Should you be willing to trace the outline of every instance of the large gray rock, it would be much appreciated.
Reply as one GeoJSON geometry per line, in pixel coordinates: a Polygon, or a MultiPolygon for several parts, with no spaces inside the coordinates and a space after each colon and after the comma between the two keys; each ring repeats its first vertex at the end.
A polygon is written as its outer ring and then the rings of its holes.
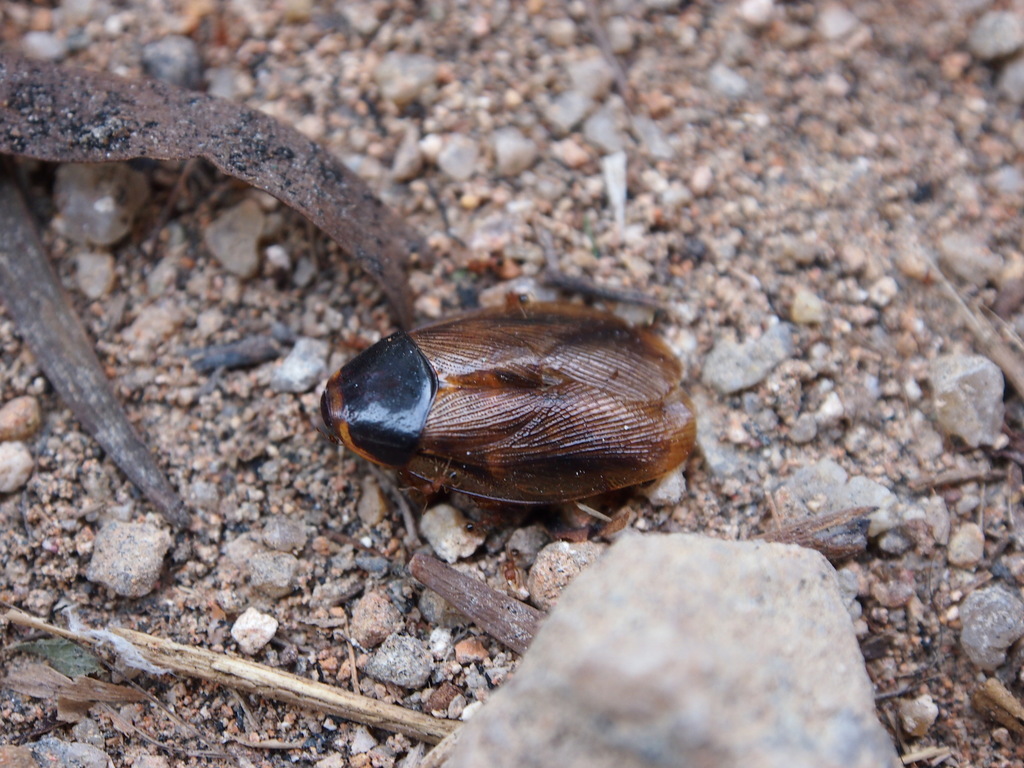
{"type": "Polygon", "coordinates": [[[760,543],[729,543],[685,535],[630,537],[616,543],[606,556],[572,583],[542,627],[516,675],[464,727],[448,767],[537,765],[541,754],[545,765],[629,768],[676,766],[812,767],[877,768],[896,764],[895,750],[876,718],[872,690],[833,569],[818,553],[789,546],[760,543]]]}

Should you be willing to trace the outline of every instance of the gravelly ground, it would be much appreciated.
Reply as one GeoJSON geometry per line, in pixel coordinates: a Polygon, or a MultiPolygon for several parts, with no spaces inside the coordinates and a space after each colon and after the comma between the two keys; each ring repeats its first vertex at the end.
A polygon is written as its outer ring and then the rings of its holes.
{"type": "MultiPolygon", "coordinates": [[[[587,3],[351,3],[323,9],[299,2],[232,4],[153,2],[94,6],[81,20],[25,2],[0,5],[3,45],[17,45],[31,29],[90,39],[67,62],[139,77],[143,45],[173,32],[195,40],[208,75],[220,70],[235,98],[293,124],[351,161],[372,187],[428,236],[438,258],[410,275],[420,318],[499,299],[543,271],[547,232],[561,272],[618,288],[643,290],[665,304],[656,326],[684,361],[701,412],[729,448],[726,468],[713,473],[699,456],[690,462],[688,494],[678,506],[653,510],[640,498],[629,501],[638,529],[746,537],[770,526],[770,498],[779,480],[826,457],[885,486],[928,525],[903,525],[904,545],[873,546],[847,569],[857,578],[862,612],[858,623],[884,723],[892,723],[899,698],[931,694],[941,713],[926,735],[906,747],[946,746],[957,765],[1014,765],[1024,756],[1012,733],[977,719],[967,700],[982,677],[960,651],[958,605],[967,593],[995,579],[1019,588],[1024,556],[1009,534],[1019,498],[1001,477],[1007,461],[943,438],[935,429],[927,365],[938,354],[976,351],[927,260],[950,234],[960,234],[958,287],[967,298],[990,305],[1022,258],[1020,159],[1024,144],[1020,107],[996,92],[993,68],[967,52],[967,35],[987,2],[847,3],[853,20],[815,3],[780,3],[760,30],[743,19],[736,3],[593,3],[619,54],[627,90],[605,80],[595,96],[627,155],[629,196],[620,230],[602,177],[603,132],[555,129],[551,100],[572,88],[570,64],[599,55],[587,3]],[[815,320],[816,297],[821,321],[796,323],[796,351],[759,385],[724,397],[700,382],[703,363],[717,340],[757,338],[776,320],[815,320]],[[424,53],[437,65],[436,82],[402,110],[384,98],[373,72],[389,50],[424,53]],[[538,158],[528,169],[500,175],[491,145],[495,131],[513,125],[536,143],[538,158]],[[942,527],[978,523],[985,534],[985,556],[972,568],[950,567],[942,527]],[[455,134],[478,142],[480,154],[468,178],[456,180],[430,157],[455,134]],[[424,139],[425,165],[400,184],[388,176],[403,139],[413,129],[424,139]],[[935,491],[914,482],[950,470],[974,472],[979,479],[935,491]],[[820,413],[835,392],[843,408],[796,436],[800,415],[820,413]],[[664,143],[635,141],[629,117],[652,120],[664,143]]],[[[116,622],[210,648],[232,648],[229,623],[251,603],[274,615],[282,626],[261,661],[334,682],[358,678],[362,692],[417,707],[433,689],[409,692],[359,674],[368,657],[343,641],[365,579],[392,598],[408,631],[426,639],[432,627],[418,604],[420,589],[401,569],[410,555],[399,514],[369,526],[356,514],[367,466],[327,446],[309,425],[320,393],[280,394],[270,387],[273,363],[210,380],[190,367],[185,350],[271,331],[275,324],[331,343],[333,365],[390,330],[393,321],[377,287],[297,217],[257,195],[274,223],[262,243],[283,246],[292,264],[240,282],[212,259],[201,234],[217,213],[254,193],[203,168],[196,171],[150,259],[139,249],[177,178],[177,165],[148,169],[153,200],[130,238],[116,250],[116,284],[110,295],[90,303],[75,286],[74,247],[49,230],[46,238],[125,406],[173,479],[199,506],[191,533],[177,538],[158,589],[136,601],[117,598],[84,578],[98,524],[108,517],[157,519],[51,392],[6,315],[0,314],[0,399],[37,394],[45,423],[31,443],[37,469],[23,492],[0,498],[0,598],[41,616],[71,605],[89,625],[116,622]],[[271,600],[246,584],[247,563],[275,515],[307,525],[293,594],[271,600]],[[160,302],[174,308],[174,321],[147,346],[129,345],[124,330],[160,302]],[[387,560],[376,572],[364,556],[369,550],[387,560]]],[[[394,765],[411,746],[406,737],[385,737],[372,749],[347,758],[355,734],[346,723],[189,682],[153,686],[190,722],[202,721],[213,745],[226,735],[303,742],[299,752],[245,751],[252,764],[283,764],[341,754],[354,765],[394,765]]],[[[483,699],[515,664],[514,656],[484,636],[488,660],[438,670],[471,702],[483,699]]],[[[45,722],[54,705],[1,692],[0,741],[16,739],[45,722]]],[[[156,749],[98,717],[99,745],[120,765],[156,749]]],[[[466,569],[502,589],[507,534],[495,533],[466,569]]],[[[159,714],[140,706],[121,713],[158,738],[191,750],[204,748],[159,714]]],[[[999,675],[1017,692],[1019,653],[999,675]]],[[[1007,424],[1020,430],[1020,401],[1008,396],[1007,424]]]]}

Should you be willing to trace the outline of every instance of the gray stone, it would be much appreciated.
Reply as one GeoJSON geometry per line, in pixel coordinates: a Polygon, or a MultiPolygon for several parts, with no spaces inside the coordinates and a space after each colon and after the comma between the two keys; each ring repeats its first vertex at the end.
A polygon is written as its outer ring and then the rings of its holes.
{"type": "Polygon", "coordinates": [[[548,104],[544,112],[545,117],[557,138],[566,135],[583,120],[593,107],[595,103],[586,94],[572,90],[558,95],[548,104]]]}
{"type": "Polygon", "coordinates": [[[374,78],[380,88],[383,97],[399,106],[403,107],[419,98],[437,81],[437,63],[425,55],[390,52],[383,58],[374,71],[374,78]]]}
{"type": "Polygon", "coordinates": [[[195,90],[201,88],[203,77],[203,65],[198,46],[191,38],[180,35],[169,35],[144,45],[142,52],[142,62],[144,70],[151,77],[187,89],[195,90]]]}
{"type": "Polygon", "coordinates": [[[1024,103],[1024,56],[1018,56],[1006,64],[1001,71],[997,79],[997,88],[1000,93],[1015,103],[1019,104],[1024,103]]]}
{"type": "Polygon", "coordinates": [[[34,470],[34,458],[26,445],[18,441],[0,442],[0,494],[12,493],[21,489],[29,480],[34,470]]]}
{"type": "Polygon", "coordinates": [[[801,468],[780,484],[777,489],[784,492],[778,500],[786,518],[797,519],[811,515],[825,515],[849,509],[864,507],[873,508],[870,535],[876,536],[894,527],[902,521],[898,518],[897,497],[886,487],[864,476],[849,477],[845,470],[831,459],[823,459],[815,464],[801,468]]]}
{"type": "Polygon", "coordinates": [[[791,325],[780,323],[771,327],[758,338],[749,340],[741,344],[725,339],[718,341],[705,361],[702,378],[704,382],[723,394],[730,394],[757,385],[781,362],[791,357],[795,351],[791,325]]]}
{"type": "Polygon", "coordinates": [[[297,340],[293,348],[285,358],[274,370],[271,377],[271,386],[275,391],[291,393],[305,393],[323,380],[327,374],[327,360],[329,349],[327,343],[320,340],[303,337],[297,340]]]}
{"type": "Polygon", "coordinates": [[[249,559],[250,583],[254,589],[272,598],[279,598],[290,594],[295,588],[299,565],[297,558],[290,553],[276,552],[258,552],[249,559]]]}
{"type": "Polygon", "coordinates": [[[724,64],[720,62],[713,65],[708,72],[708,86],[714,92],[732,99],[742,98],[748,91],[748,82],[744,77],[724,64]]]}
{"type": "Polygon", "coordinates": [[[267,520],[263,530],[263,540],[267,547],[279,551],[294,551],[303,549],[308,537],[306,527],[302,521],[283,515],[275,515],[267,520]]]}
{"type": "Polygon", "coordinates": [[[81,742],[68,742],[49,737],[45,737],[37,742],[27,745],[40,765],[51,766],[58,768],[107,768],[110,759],[106,753],[97,748],[81,742]]]}
{"type": "Polygon", "coordinates": [[[1003,268],[1003,258],[991,251],[985,243],[973,235],[964,233],[952,233],[943,237],[939,243],[939,258],[940,264],[958,277],[973,285],[980,286],[995,278],[1003,268]]]}
{"type": "Polygon", "coordinates": [[[254,277],[259,270],[260,260],[258,242],[263,230],[265,217],[258,204],[252,200],[246,200],[221,214],[205,229],[204,240],[214,257],[225,270],[244,279],[254,277]]]}
{"type": "Polygon", "coordinates": [[[595,101],[600,101],[608,94],[614,81],[614,73],[609,65],[602,56],[599,55],[570,63],[567,67],[573,91],[578,92],[595,101]]]}
{"type": "Polygon", "coordinates": [[[449,137],[439,155],[437,161],[440,169],[454,179],[461,181],[467,180],[478,170],[479,146],[476,141],[468,137],[456,134],[449,137]]]}
{"type": "Polygon", "coordinates": [[[567,589],[559,605],[547,618],[515,674],[462,729],[448,768],[530,766],[541,753],[545,764],[569,768],[649,768],[688,765],[770,767],[785,765],[864,768],[893,765],[897,755],[876,718],[873,691],[832,567],[817,553],[795,547],[757,543],[730,543],[686,535],[626,537],[567,589]]]}
{"type": "Polygon", "coordinates": [[[101,584],[121,596],[135,598],[144,596],[153,590],[160,576],[164,558],[171,545],[171,537],[166,531],[146,523],[131,523],[112,521],[103,526],[96,535],[92,557],[86,572],[86,578],[90,581],[101,584]]]}
{"type": "Polygon", "coordinates": [[[75,242],[88,243],[104,246],[117,242],[130,231],[136,214],[149,198],[149,184],[142,174],[121,163],[103,164],[64,164],[57,168],[54,192],[56,205],[61,215],[57,225],[62,234],[75,242]]]}
{"type": "Polygon", "coordinates": [[[671,159],[675,157],[675,152],[658,123],[647,116],[638,114],[633,116],[633,126],[640,139],[652,157],[659,159],[671,159]]]}
{"type": "Polygon", "coordinates": [[[419,688],[427,683],[433,666],[433,656],[424,643],[418,639],[404,634],[393,634],[387,638],[381,646],[371,657],[364,669],[365,674],[378,681],[391,683],[406,688],[419,688]]]}
{"type": "Polygon", "coordinates": [[[933,403],[939,428],[946,433],[960,437],[968,446],[992,445],[1000,435],[1004,417],[1003,393],[1004,381],[1001,370],[990,359],[977,355],[949,355],[934,359],[930,368],[930,380],[933,392],[933,403]]]}
{"type": "Polygon", "coordinates": [[[992,671],[1004,663],[1006,649],[1024,635],[1024,605],[1018,595],[1003,586],[995,585],[976,590],[969,595],[960,606],[960,616],[962,627],[960,640],[965,652],[972,662],[982,669],[992,671]]]}
{"type": "Polygon", "coordinates": [[[22,39],[22,53],[28,58],[49,61],[58,61],[66,57],[68,53],[68,45],[66,40],[50,32],[44,31],[28,31],[22,39]]]}
{"type": "Polygon", "coordinates": [[[538,152],[536,143],[522,134],[520,130],[513,127],[498,129],[493,135],[493,145],[498,173],[504,176],[515,176],[528,169],[535,162],[538,152]]]}
{"type": "Polygon", "coordinates": [[[615,111],[610,105],[605,105],[585,120],[583,128],[583,132],[586,139],[603,153],[608,154],[621,151],[624,147],[624,137],[619,128],[615,111]]]}
{"type": "Polygon", "coordinates": [[[634,48],[634,36],[629,19],[623,16],[616,16],[608,20],[606,29],[610,48],[614,54],[623,55],[628,53],[634,48]]]}
{"type": "Polygon", "coordinates": [[[967,42],[968,48],[975,57],[987,61],[1005,57],[1020,51],[1024,46],[1024,18],[1019,14],[1007,11],[989,11],[982,15],[971,30],[967,42]]]}

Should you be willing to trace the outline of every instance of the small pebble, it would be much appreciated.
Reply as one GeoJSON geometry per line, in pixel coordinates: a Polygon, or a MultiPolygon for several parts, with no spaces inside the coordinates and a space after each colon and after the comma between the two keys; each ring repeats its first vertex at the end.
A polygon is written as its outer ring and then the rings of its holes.
{"type": "Polygon", "coordinates": [[[780,322],[768,329],[761,337],[739,344],[730,340],[719,340],[709,354],[704,364],[702,380],[723,394],[729,394],[752,387],[762,381],[779,363],[793,355],[794,345],[792,327],[780,322]]]}
{"type": "Polygon", "coordinates": [[[1024,605],[1018,596],[1002,586],[997,585],[981,588],[969,594],[959,608],[962,627],[960,641],[970,660],[983,670],[994,670],[1004,663],[1006,649],[1024,635],[1024,605]]]}
{"type": "Polygon", "coordinates": [[[618,126],[615,113],[609,106],[605,106],[595,112],[584,122],[583,131],[585,138],[605,155],[621,151],[625,145],[624,137],[618,126]]]}
{"type": "Polygon", "coordinates": [[[536,524],[526,527],[516,528],[509,539],[506,546],[507,551],[513,555],[520,566],[529,567],[534,563],[537,555],[550,541],[551,537],[544,526],[536,524]]]}
{"type": "Polygon", "coordinates": [[[768,25],[772,18],[774,11],[774,0],[744,0],[740,3],[739,10],[740,18],[751,27],[755,29],[760,29],[768,25]]]}
{"type": "Polygon", "coordinates": [[[580,93],[592,100],[597,101],[603,100],[608,94],[614,81],[614,74],[611,68],[602,56],[592,56],[592,57],[570,63],[567,68],[572,87],[572,91],[580,93]]]}
{"type": "Polygon", "coordinates": [[[469,637],[455,644],[454,648],[456,661],[460,664],[466,664],[481,663],[491,658],[478,637],[469,637]]]}
{"type": "Polygon", "coordinates": [[[538,153],[537,143],[525,136],[519,129],[510,127],[496,130],[492,138],[498,174],[505,176],[516,176],[531,167],[536,160],[538,153]]]}
{"type": "Polygon", "coordinates": [[[136,318],[122,333],[124,340],[138,350],[149,349],[171,337],[183,323],[183,317],[181,307],[175,304],[161,302],[144,307],[136,318]]]}
{"type": "Polygon", "coordinates": [[[134,523],[110,521],[97,532],[93,548],[93,553],[86,572],[86,578],[90,581],[101,584],[120,596],[136,598],[149,594],[155,587],[160,576],[164,558],[171,545],[171,537],[165,530],[146,523],[134,523]]]}
{"type": "Polygon", "coordinates": [[[836,4],[827,4],[821,11],[818,17],[816,26],[818,31],[825,40],[836,41],[846,38],[856,29],[859,24],[858,18],[843,6],[836,4]]]}
{"type": "Polygon", "coordinates": [[[352,611],[351,630],[353,639],[364,649],[372,649],[379,645],[388,637],[402,628],[404,622],[401,614],[386,594],[379,590],[371,590],[359,599],[352,611]]]}
{"type": "Polygon", "coordinates": [[[441,170],[454,179],[461,181],[467,180],[478,170],[479,146],[476,141],[468,137],[460,135],[452,135],[445,143],[437,159],[437,163],[441,170]]]}
{"type": "Polygon", "coordinates": [[[547,106],[543,114],[556,136],[560,137],[567,134],[582,121],[594,106],[592,99],[578,91],[570,90],[555,97],[547,106]]]}
{"type": "Polygon", "coordinates": [[[280,598],[289,594],[294,590],[299,566],[299,562],[295,556],[289,553],[277,552],[258,552],[249,560],[250,582],[253,588],[271,598],[280,598]]]}
{"type": "Polygon", "coordinates": [[[939,243],[939,258],[940,264],[961,279],[973,285],[981,286],[997,277],[1003,268],[1003,259],[991,251],[986,244],[972,235],[960,233],[953,233],[942,238],[939,243]]]}
{"type": "Polygon", "coordinates": [[[381,682],[392,683],[404,688],[421,688],[429,679],[433,664],[432,654],[421,640],[404,634],[393,634],[387,638],[366,664],[364,671],[368,676],[381,682]]]}
{"type": "Polygon", "coordinates": [[[361,492],[357,507],[357,514],[364,524],[368,526],[376,526],[384,519],[388,509],[387,503],[377,482],[373,477],[369,476],[363,480],[361,492]]]}
{"type": "Polygon", "coordinates": [[[256,201],[247,199],[218,216],[205,230],[204,240],[212,255],[226,271],[244,279],[250,278],[256,275],[260,266],[260,257],[258,242],[264,227],[265,215],[256,201]]]}
{"type": "Polygon", "coordinates": [[[808,443],[815,439],[817,435],[818,423],[814,415],[806,412],[800,414],[795,421],[789,431],[789,439],[794,443],[799,445],[808,443]]]}
{"type": "Polygon", "coordinates": [[[68,45],[66,40],[52,33],[44,31],[29,31],[22,39],[22,52],[27,58],[46,61],[58,61],[66,57],[68,53],[68,45]]]}
{"type": "Polygon", "coordinates": [[[724,64],[719,62],[713,65],[708,72],[708,85],[711,90],[727,98],[738,99],[744,96],[748,90],[748,82],[744,77],[724,64]]]}
{"type": "Polygon", "coordinates": [[[297,340],[293,348],[285,358],[274,370],[271,377],[271,387],[278,392],[293,393],[297,394],[306,392],[325,379],[327,372],[327,359],[329,351],[327,343],[321,340],[302,337],[297,340]]]}
{"type": "Polygon", "coordinates": [[[1018,196],[1024,193],[1024,173],[1013,166],[1006,165],[997,169],[986,177],[986,186],[997,193],[1009,196],[1018,196]]]}
{"type": "Polygon", "coordinates": [[[360,755],[365,754],[378,745],[377,741],[369,732],[366,728],[360,726],[354,729],[349,749],[350,753],[354,755],[360,755]]]}
{"type": "Polygon", "coordinates": [[[545,26],[545,36],[551,44],[562,47],[566,47],[570,46],[574,43],[576,34],[576,25],[571,19],[565,18],[549,20],[545,26]]]}
{"type": "Polygon", "coordinates": [[[705,165],[699,165],[694,170],[690,177],[688,185],[694,196],[700,197],[706,194],[709,190],[713,181],[713,172],[709,166],[705,165]]]}
{"type": "Polygon", "coordinates": [[[980,526],[975,523],[967,523],[954,531],[949,540],[947,554],[948,560],[951,565],[962,568],[972,568],[978,565],[984,555],[984,535],[980,526]]]}
{"type": "Polygon", "coordinates": [[[913,699],[901,699],[898,704],[898,711],[903,731],[913,737],[918,738],[924,736],[935,722],[939,713],[939,709],[930,695],[925,694],[913,699]]]}
{"type": "Polygon", "coordinates": [[[825,310],[824,303],[815,293],[804,287],[800,287],[795,291],[791,305],[790,316],[792,321],[798,324],[807,325],[819,324],[825,320],[825,310]]]}
{"type": "Polygon", "coordinates": [[[110,253],[87,251],[76,255],[75,260],[76,269],[75,276],[78,288],[88,299],[96,300],[108,295],[114,286],[115,272],[115,260],[110,253]]]}
{"type": "Polygon", "coordinates": [[[1024,47],[1024,18],[1020,14],[1008,11],[989,11],[982,15],[970,31],[967,43],[968,49],[976,58],[987,61],[1006,57],[1019,51],[1024,47]]]}
{"type": "Polygon", "coordinates": [[[271,641],[278,629],[279,623],[275,618],[252,607],[248,607],[235,621],[231,629],[231,635],[237,644],[241,652],[247,655],[254,655],[271,641]]]}
{"type": "Polygon", "coordinates": [[[308,537],[306,527],[302,521],[283,515],[276,515],[269,518],[264,526],[262,539],[268,548],[275,550],[285,552],[300,550],[304,548],[308,537]]]}
{"type": "Polygon", "coordinates": [[[34,470],[34,460],[32,454],[24,443],[16,441],[0,443],[0,494],[12,493],[22,488],[28,481],[34,470]]]}
{"type": "Polygon", "coordinates": [[[136,214],[149,197],[149,185],[144,175],[121,163],[85,164],[62,164],[57,168],[54,192],[55,202],[61,218],[56,222],[63,235],[76,242],[107,246],[119,241],[130,231],[136,214]]]}
{"type": "Polygon", "coordinates": [[[655,508],[677,504],[681,501],[686,491],[686,481],[682,466],[663,476],[649,486],[642,487],[640,491],[655,508]]]}
{"type": "Polygon", "coordinates": [[[485,540],[485,534],[481,527],[471,524],[458,509],[448,504],[437,504],[426,511],[421,518],[420,527],[421,533],[430,544],[439,558],[449,563],[453,563],[474,553],[485,540]]]}
{"type": "Polygon", "coordinates": [[[423,165],[423,154],[420,148],[420,133],[414,125],[407,129],[397,150],[392,165],[391,175],[396,182],[407,182],[417,177],[421,172],[423,165]]]}
{"type": "Polygon", "coordinates": [[[612,17],[608,22],[606,31],[611,51],[617,55],[623,55],[629,53],[633,49],[635,40],[630,22],[627,18],[620,16],[612,17]]]}
{"type": "Polygon", "coordinates": [[[938,425],[945,433],[960,437],[968,446],[991,445],[1000,437],[1004,416],[1003,392],[1004,382],[1002,371],[991,361],[980,355],[947,355],[935,359],[930,366],[930,380],[933,392],[933,404],[938,425]]]}
{"type": "Polygon", "coordinates": [[[29,746],[40,766],[54,766],[58,768],[104,768],[113,763],[108,755],[103,751],[85,743],[77,742],[68,742],[50,737],[45,737],[29,746]]]}
{"type": "Polygon", "coordinates": [[[599,558],[607,548],[607,545],[594,542],[572,542],[558,541],[550,544],[540,551],[528,575],[527,586],[533,604],[545,611],[553,608],[565,587],[588,566],[599,558]]]}
{"type": "Polygon", "coordinates": [[[438,69],[435,61],[426,55],[390,52],[383,58],[374,71],[374,78],[380,88],[382,97],[401,108],[420,98],[436,82],[438,69]]]}
{"type": "Polygon", "coordinates": [[[1016,104],[1024,103],[1024,56],[1019,55],[1004,66],[997,79],[997,90],[1004,96],[1016,104]]]}
{"type": "Polygon", "coordinates": [[[37,432],[41,424],[41,411],[38,400],[34,397],[27,395],[11,399],[0,408],[0,442],[27,440],[37,432]]]}
{"type": "Polygon", "coordinates": [[[868,298],[876,307],[883,308],[887,306],[895,299],[899,292],[899,286],[895,279],[890,276],[885,276],[873,283],[868,290],[868,298]]]}
{"type": "Polygon", "coordinates": [[[196,90],[202,86],[203,74],[203,65],[198,46],[192,39],[181,35],[169,35],[142,46],[142,63],[146,74],[155,79],[160,80],[185,89],[196,90]]]}

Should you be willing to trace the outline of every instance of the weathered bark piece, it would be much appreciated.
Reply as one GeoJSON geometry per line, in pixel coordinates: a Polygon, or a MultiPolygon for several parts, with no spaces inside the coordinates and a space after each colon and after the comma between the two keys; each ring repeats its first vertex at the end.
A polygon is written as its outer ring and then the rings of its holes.
{"type": "Polygon", "coordinates": [[[338,242],[382,286],[403,325],[408,326],[412,318],[405,268],[408,252],[424,249],[419,236],[384,205],[357,176],[338,159],[294,129],[256,110],[156,81],[132,80],[22,58],[9,51],[0,50],[0,152],[57,162],[104,162],[144,158],[171,160],[203,157],[223,172],[270,193],[298,211],[338,242]]]}
{"type": "Polygon", "coordinates": [[[124,472],[173,526],[184,527],[189,522],[185,506],[126,417],[94,352],[94,345],[74,312],[43,248],[20,190],[5,166],[0,163],[0,297],[16,323],[21,336],[38,360],[49,381],[77,418],[124,472]]]}
{"type": "Polygon", "coordinates": [[[497,640],[518,653],[524,653],[529,646],[544,614],[536,609],[516,599],[500,593],[485,584],[462,573],[434,558],[418,554],[412,558],[409,565],[410,571],[416,579],[439,594],[461,612],[497,640]]]}

